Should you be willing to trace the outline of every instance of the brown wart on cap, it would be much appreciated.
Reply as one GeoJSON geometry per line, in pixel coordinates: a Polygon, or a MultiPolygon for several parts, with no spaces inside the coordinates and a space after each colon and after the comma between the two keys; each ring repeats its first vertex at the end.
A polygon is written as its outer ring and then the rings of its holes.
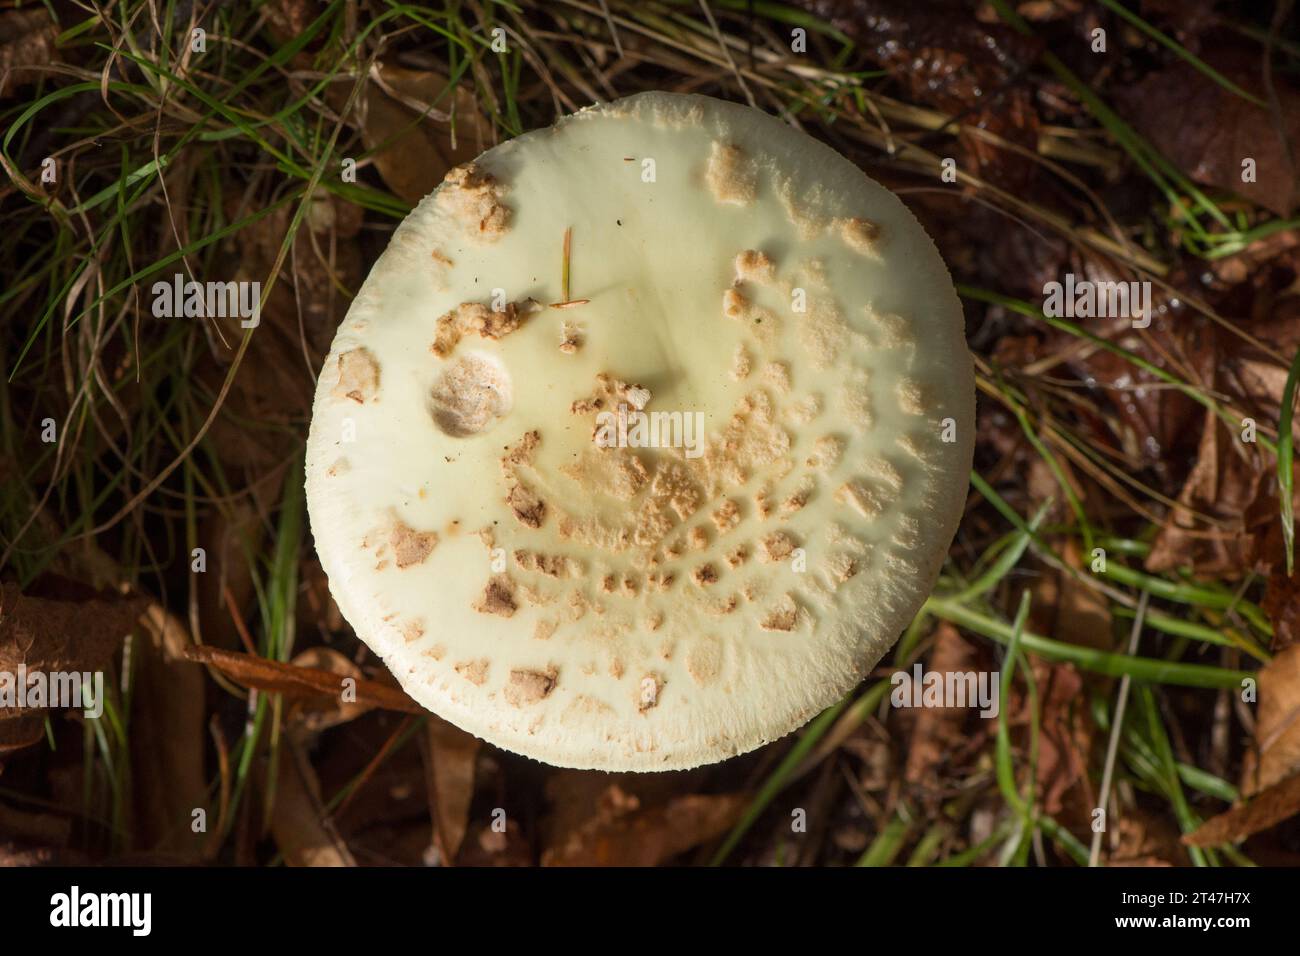
{"type": "Polygon", "coordinates": [[[498,340],[517,330],[527,317],[538,309],[538,305],[532,298],[521,302],[508,302],[499,310],[481,302],[464,302],[437,318],[435,338],[429,349],[440,358],[448,357],[466,334],[477,333],[481,338],[498,340]]]}
{"type": "Polygon", "coordinates": [[[374,355],[365,347],[357,347],[344,352],[338,356],[338,380],[332,391],[333,396],[349,399],[359,404],[363,404],[374,399],[379,390],[380,369],[374,355]]]}
{"type": "Polygon", "coordinates": [[[436,194],[438,203],[458,221],[469,235],[486,242],[496,241],[506,232],[512,213],[502,201],[505,190],[492,175],[475,163],[468,163],[453,168],[446,174],[443,187],[436,194]]]}

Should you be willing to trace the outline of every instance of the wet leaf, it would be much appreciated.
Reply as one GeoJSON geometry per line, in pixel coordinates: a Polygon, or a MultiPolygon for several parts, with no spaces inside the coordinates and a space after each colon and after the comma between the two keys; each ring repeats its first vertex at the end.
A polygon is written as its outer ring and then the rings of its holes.
{"type": "MultiPolygon", "coordinates": [[[[1283,82],[1281,74],[1274,74],[1281,111],[1281,129],[1270,112],[1234,94],[1186,62],[1179,62],[1116,92],[1116,98],[1139,131],[1148,138],[1157,149],[1195,181],[1238,194],[1279,215],[1288,217],[1296,205],[1297,189],[1295,158],[1300,152],[1300,92],[1283,82]],[[1243,158],[1255,159],[1255,182],[1243,182],[1243,158]],[[1188,117],[1213,117],[1213,122],[1189,122],[1188,117]]],[[[1260,51],[1216,44],[1203,59],[1238,86],[1266,101],[1259,79],[1260,51]]]]}

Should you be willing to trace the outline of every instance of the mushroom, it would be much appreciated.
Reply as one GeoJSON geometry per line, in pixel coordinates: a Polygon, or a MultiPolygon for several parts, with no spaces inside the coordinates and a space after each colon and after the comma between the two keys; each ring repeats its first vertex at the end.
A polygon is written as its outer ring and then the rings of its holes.
{"type": "Polygon", "coordinates": [[[307,450],[307,498],[316,547],[341,612],[416,701],[462,728],[504,748],[559,766],[624,771],[679,770],[740,754],[787,734],[854,688],[895,641],[931,590],[961,515],[974,444],[974,383],[959,301],[935,246],[899,200],[831,149],[757,110],[697,95],[647,93],[588,109],[497,147],[453,173],[402,222],[352,304],[320,374],[307,450]]]}

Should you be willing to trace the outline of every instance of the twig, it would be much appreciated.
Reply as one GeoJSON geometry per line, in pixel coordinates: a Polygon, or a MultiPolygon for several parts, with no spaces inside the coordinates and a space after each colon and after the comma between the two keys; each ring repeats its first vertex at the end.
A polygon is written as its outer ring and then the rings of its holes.
{"type": "MultiPolygon", "coordinates": [[[[1118,749],[1119,739],[1125,713],[1131,680],[1130,675],[1126,673],[1121,679],[1114,716],[1112,720],[1100,791],[1100,807],[1102,811],[1102,829],[1094,831],[1089,856],[1089,867],[1098,866],[1102,835],[1108,823],[1110,793],[1113,771],[1118,749]]],[[[1135,656],[1144,619],[1149,595],[1147,589],[1142,589],[1131,631],[1127,653],[1130,657],[1135,656]]]]}

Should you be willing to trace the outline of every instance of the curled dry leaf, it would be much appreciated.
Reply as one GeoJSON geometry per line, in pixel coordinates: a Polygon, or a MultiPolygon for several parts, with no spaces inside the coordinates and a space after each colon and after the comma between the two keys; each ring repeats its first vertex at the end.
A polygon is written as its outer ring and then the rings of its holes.
{"type": "MultiPolygon", "coordinates": [[[[296,700],[292,712],[293,718],[300,722],[304,729],[313,732],[321,731],[350,721],[371,709],[369,705],[361,702],[344,700],[338,692],[328,697],[312,696],[296,700]]],[[[324,647],[313,647],[299,653],[290,661],[293,667],[325,672],[336,675],[340,682],[346,677],[359,683],[365,679],[361,670],[355,663],[336,650],[324,647]]]]}
{"type": "Polygon", "coordinates": [[[474,159],[486,146],[490,126],[480,112],[475,95],[463,85],[448,91],[448,78],[435,72],[408,69],[394,64],[377,64],[357,108],[361,137],[367,151],[374,151],[373,161],[382,179],[396,195],[413,205],[434,190],[450,168],[474,159]],[[454,147],[452,136],[453,123],[455,128],[454,147]]]}
{"type": "MultiPolygon", "coordinates": [[[[344,678],[332,671],[278,662],[255,656],[206,646],[197,646],[187,649],[186,658],[191,661],[214,666],[241,685],[266,692],[281,693],[291,698],[338,697],[344,690],[344,678]]],[[[403,692],[378,681],[364,678],[356,680],[355,692],[357,705],[423,715],[424,710],[403,692]]]]}
{"type": "MultiPolygon", "coordinates": [[[[10,675],[6,682],[16,682],[20,664],[25,666],[27,674],[92,673],[106,671],[127,634],[131,631],[147,604],[143,599],[94,590],[70,580],[51,576],[43,579],[25,595],[14,582],[0,586],[0,673],[10,675]]],[[[0,753],[30,745],[40,738],[43,720],[50,708],[0,705],[0,753]]]]}
{"type": "Polygon", "coordinates": [[[1183,842],[1189,846],[1210,847],[1228,843],[1235,843],[1300,813],[1300,773],[1263,789],[1248,801],[1207,820],[1195,831],[1183,837],[1183,842]]]}
{"type": "Polygon", "coordinates": [[[1255,564],[1262,533],[1261,523],[1276,522],[1276,499],[1266,493],[1269,470],[1253,447],[1236,441],[1214,414],[1206,411],[1196,462],[1177,497],[1178,505],[1169,512],[1144,565],[1149,572],[1158,573],[1190,564],[1199,575],[1216,575],[1235,579],[1255,564]],[[1195,517],[1195,512],[1217,518],[1220,527],[1209,528],[1195,517]],[[1272,501],[1272,507],[1262,514],[1257,502],[1272,501]]]}
{"type": "Polygon", "coordinates": [[[1255,731],[1258,760],[1252,769],[1248,762],[1242,793],[1253,795],[1300,771],[1300,645],[1292,645],[1278,654],[1258,671],[1259,701],[1255,731]]]}

